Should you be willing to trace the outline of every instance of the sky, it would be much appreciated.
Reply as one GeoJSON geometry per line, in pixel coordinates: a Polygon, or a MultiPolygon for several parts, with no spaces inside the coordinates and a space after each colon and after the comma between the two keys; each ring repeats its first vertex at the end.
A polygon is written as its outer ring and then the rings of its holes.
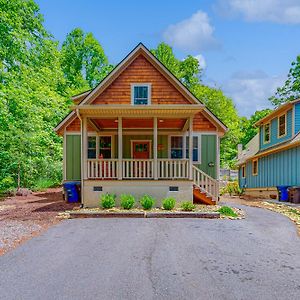
{"type": "Polygon", "coordinates": [[[186,0],[159,0],[146,1],[136,0],[121,1],[71,0],[35,0],[39,5],[45,20],[44,25],[61,44],[71,29],[79,27],[88,32],[92,32],[104,49],[110,63],[115,64],[122,60],[140,41],[150,48],[154,48],[162,41],[172,46],[177,58],[183,59],[190,54],[197,58],[204,71],[203,82],[214,87],[221,88],[226,95],[232,98],[241,116],[250,116],[254,112],[271,106],[268,98],[274,94],[277,87],[282,86],[285,81],[292,62],[300,52],[300,0],[186,0]]]}

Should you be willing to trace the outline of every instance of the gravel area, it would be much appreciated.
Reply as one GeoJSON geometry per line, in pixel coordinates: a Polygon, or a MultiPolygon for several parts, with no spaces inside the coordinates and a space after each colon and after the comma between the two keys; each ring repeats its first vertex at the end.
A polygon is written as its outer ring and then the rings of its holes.
{"type": "Polygon", "coordinates": [[[9,197],[0,202],[0,255],[1,255],[14,248],[23,242],[37,235],[46,230],[50,227],[60,222],[61,218],[57,217],[59,214],[67,209],[72,209],[80,204],[68,204],[63,199],[61,187],[55,189],[49,189],[44,192],[39,192],[33,193],[27,196],[21,196],[9,197]]]}

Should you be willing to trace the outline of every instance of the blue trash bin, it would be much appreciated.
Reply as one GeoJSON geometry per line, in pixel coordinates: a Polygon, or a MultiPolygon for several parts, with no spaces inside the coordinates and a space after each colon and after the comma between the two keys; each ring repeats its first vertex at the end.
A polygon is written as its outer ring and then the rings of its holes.
{"type": "Polygon", "coordinates": [[[66,182],[68,183],[64,183],[63,187],[64,185],[65,194],[67,202],[74,203],[79,201],[79,197],[78,188],[77,189],[78,182],[66,182]]]}
{"type": "Polygon", "coordinates": [[[277,186],[278,193],[279,197],[278,196],[279,201],[288,201],[288,188],[291,186],[277,186]]]}

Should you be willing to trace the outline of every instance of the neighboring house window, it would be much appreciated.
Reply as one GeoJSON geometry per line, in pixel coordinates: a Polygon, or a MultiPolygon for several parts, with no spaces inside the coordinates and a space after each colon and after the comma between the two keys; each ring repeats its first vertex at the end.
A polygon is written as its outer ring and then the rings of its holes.
{"type": "Polygon", "coordinates": [[[148,84],[136,84],[132,85],[132,104],[137,105],[146,105],[150,104],[150,85],[148,84]]]}
{"type": "Polygon", "coordinates": [[[286,133],[286,114],[279,116],[278,121],[278,136],[281,137],[285,135],[286,133]]]}
{"type": "Polygon", "coordinates": [[[96,136],[89,136],[88,139],[88,159],[95,159],[96,157],[96,136]]]}
{"type": "Polygon", "coordinates": [[[171,136],[171,158],[174,159],[182,159],[183,157],[183,137],[181,136],[171,136]]]}
{"type": "Polygon", "coordinates": [[[256,159],[252,161],[252,175],[258,175],[258,159],[256,159]]]}
{"type": "Polygon", "coordinates": [[[112,156],[112,145],[111,136],[102,136],[100,137],[99,138],[99,158],[111,158],[112,156]]]}
{"type": "Polygon", "coordinates": [[[264,143],[269,143],[270,141],[270,123],[268,123],[264,125],[264,143]]]}
{"type": "Polygon", "coordinates": [[[246,176],[246,167],[244,164],[242,167],[242,178],[245,178],[246,176]]]}
{"type": "MultiPolygon", "coordinates": [[[[198,136],[193,136],[193,162],[199,162],[201,161],[200,156],[200,137],[198,136]]],[[[186,137],[186,158],[189,158],[189,137],[186,137]]]]}

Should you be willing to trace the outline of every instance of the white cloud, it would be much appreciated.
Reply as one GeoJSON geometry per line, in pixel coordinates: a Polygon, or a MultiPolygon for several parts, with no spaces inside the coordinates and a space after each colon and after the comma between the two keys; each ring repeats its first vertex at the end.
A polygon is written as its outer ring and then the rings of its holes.
{"type": "Polygon", "coordinates": [[[270,102],[269,102],[268,98],[274,94],[278,86],[282,86],[286,78],[285,76],[270,76],[262,71],[258,70],[253,72],[244,72],[242,71],[234,73],[231,78],[223,83],[222,88],[225,94],[232,98],[235,103],[240,115],[245,116],[249,116],[257,110],[259,110],[272,107],[270,102]]]}
{"type": "Polygon", "coordinates": [[[205,69],[206,67],[206,62],[204,56],[201,54],[199,54],[193,57],[195,58],[199,61],[198,62],[201,69],[205,69]]]}
{"type": "Polygon", "coordinates": [[[281,23],[300,24],[300,0],[219,0],[217,5],[217,9],[221,14],[226,15],[240,15],[248,21],[268,21],[277,23],[281,23]]]}
{"type": "Polygon", "coordinates": [[[199,10],[189,18],[182,21],[176,24],[170,26],[164,31],[163,36],[166,42],[183,50],[188,51],[199,51],[218,47],[219,45],[213,35],[214,29],[210,23],[209,17],[206,13],[199,10]]]}

